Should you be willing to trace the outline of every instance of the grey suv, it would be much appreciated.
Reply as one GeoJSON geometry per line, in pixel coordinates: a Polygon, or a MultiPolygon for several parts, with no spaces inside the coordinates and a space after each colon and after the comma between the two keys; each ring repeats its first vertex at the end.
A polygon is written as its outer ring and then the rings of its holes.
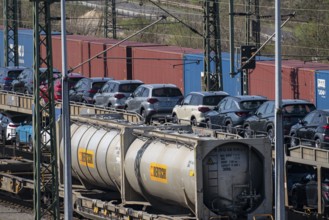
{"type": "Polygon", "coordinates": [[[152,119],[158,119],[163,120],[168,117],[171,118],[171,114],[173,109],[176,104],[180,102],[184,98],[180,90],[176,85],[170,84],[145,84],[138,87],[132,95],[126,101],[126,105],[125,109],[127,110],[136,112],[142,115],[146,123],[150,123],[152,119]]]}
{"type": "Polygon", "coordinates": [[[137,87],[143,84],[143,82],[139,80],[112,80],[104,84],[102,88],[95,95],[93,99],[96,106],[109,107],[119,109],[123,109],[125,106],[125,102],[130,95],[134,92],[137,87]]]}
{"type": "Polygon", "coordinates": [[[11,66],[7,67],[0,67],[0,90],[12,90],[12,84],[13,80],[16,80],[19,75],[26,67],[16,66],[11,66]]]}

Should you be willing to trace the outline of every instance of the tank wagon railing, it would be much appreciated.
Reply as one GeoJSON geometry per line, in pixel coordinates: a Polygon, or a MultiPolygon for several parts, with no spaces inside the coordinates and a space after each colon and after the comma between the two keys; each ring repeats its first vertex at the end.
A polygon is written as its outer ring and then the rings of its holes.
{"type": "MultiPolygon", "coordinates": [[[[0,109],[28,114],[32,114],[33,104],[33,96],[28,94],[16,93],[8,91],[0,90],[0,109]]],[[[97,107],[90,105],[86,105],[81,103],[77,103],[71,102],[70,105],[70,114],[73,115],[97,114],[102,114],[121,113],[127,121],[137,123],[141,121],[141,116],[135,113],[130,112],[122,110],[118,110],[107,108],[103,108],[97,107]]],[[[61,109],[62,102],[56,102],[56,108],[61,109]]]]}

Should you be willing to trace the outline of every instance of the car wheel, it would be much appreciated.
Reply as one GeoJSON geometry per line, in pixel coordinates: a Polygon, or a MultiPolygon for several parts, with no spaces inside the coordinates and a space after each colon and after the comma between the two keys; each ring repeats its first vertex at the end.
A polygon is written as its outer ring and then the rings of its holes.
{"type": "Polygon", "coordinates": [[[271,127],[269,128],[268,128],[267,132],[267,136],[271,142],[272,143],[274,143],[274,135],[275,137],[274,131],[272,127],[271,127]]]}
{"type": "Polygon", "coordinates": [[[295,133],[294,132],[291,136],[290,145],[290,147],[294,147],[299,145],[300,143],[300,142],[295,133]]]}
{"type": "Polygon", "coordinates": [[[210,129],[212,129],[213,125],[212,127],[212,124],[210,120],[207,120],[206,123],[206,127],[210,129]]]}
{"type": "Polygon", "coordinates": [[[226,132],[229,133],[233,133],[233,127],[231,122],[227,122],[226,125],[226,132]]]}
{"type": "Polygon", "coordinates": [[[28,141],[27,145],[30,152],[32,152],[33,144],[33,142],[31,137],[30,135],[28,141]]]}
{"type": "Polygon", "coordinates": [[[315,139],[315,148],[321,148],[321,142],[319,138],[315,139]]]}
{"type": "Polygon", "coordinates": [[[19,134],[16,134],[15,140],[15,144],[16,148],[19,148],[20,147],[20,143],[19,139],[20,141],[19,134]]]}
{"type": "Polygon", "coordinates": [[[197,126],[197,120],[194,118],[192,118],[190,123],[191,123],[192,126],[197,126]]]}
{"type": "Polygon", "coordinates": [[[147,117],[146,112],[144,109],[141,111],[141,115],[143,119],[143,122],[146,124],[150,124],[150,120],[148,116],[147,117]]]}
{"type": "Polygon", "coordinates": [[[296,210],[301,210],[303,206],[303,205],[299,203],[299,200],[296,192],[293,192],[291,199],[291,203],[292,207],[296,210]]]}
{"type": "Polygon", "coordinates": [[[252,138],[252,132],[250,126],[251,125],[246,125],[244,128],[244,138],[252,138]]]}
{"type": "Polygon", "coordinates": [[[176,124],[180,123],[179,122],[176,114],[174,114],[172,118],[172,122],[176,124]]]}

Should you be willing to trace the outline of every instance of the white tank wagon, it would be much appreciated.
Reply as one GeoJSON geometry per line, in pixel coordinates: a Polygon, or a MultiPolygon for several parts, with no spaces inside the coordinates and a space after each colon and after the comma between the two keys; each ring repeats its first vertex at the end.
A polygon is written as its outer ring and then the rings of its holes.
{"type": "Polygon", "coordinates": [[[200,137],[193,133],[181,133],[171,130],[159,130],[153,127],[110,126],[106,129],[84,124],[72,124],[71,128],[72,142],[72,167],[74,172],[86,185],[120,192],[122,205],[140,204],[149,205],[155,210],[168,215],[184,214],[201,219],[215,218],[219,216],[229,216],[233,218],[250,218],[257,213],[272,213],[272,196],[271,147],[269,142],[264,139],[221,140],[211,137],[200,137]]]}

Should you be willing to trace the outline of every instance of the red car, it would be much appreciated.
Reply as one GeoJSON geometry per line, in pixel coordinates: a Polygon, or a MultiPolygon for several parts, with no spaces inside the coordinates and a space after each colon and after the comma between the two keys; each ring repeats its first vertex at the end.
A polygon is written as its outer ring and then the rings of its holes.
{"type": "MultiPolygon", "coordinates": [[[[62,99],[62,81],[60,73],[56,72],[54,72],[54,80],[55,78],[54,85],[54,97],[55,101],[61,101],[62,99]]],[[[77,73],[70,73],[68,74],[69,82],[69,88],[67,89],[71,89],[80,79],[84,78],[81,74],[77,73]]],[[[40,86],[40,95],[46,103],[48,100],[48,98],[44,95],[47,93],[48,85],[49,84],[45,83],[44,84],[40,86]]]]}

